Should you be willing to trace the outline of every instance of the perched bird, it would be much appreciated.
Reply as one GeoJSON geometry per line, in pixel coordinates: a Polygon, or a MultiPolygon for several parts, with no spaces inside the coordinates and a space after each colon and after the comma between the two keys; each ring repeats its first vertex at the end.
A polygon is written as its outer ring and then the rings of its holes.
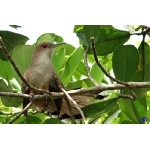
{"type": "MultiPolygon", "coordinates": [[[[51,92],[59,92],[61,91],[56,81],[55,76],[57,76],[58,77],[53,66],[51,58],[53,52],[55,48],[61,45],[65,44],[66,43],[61,43],[53,44],[48,42],[44,42],[36,46],[32,57],[31,64],[27,70],[25,71],[24,76],[25,80],[33,86],[37,88],[47,90],[51,92]]],[[[56,114],[61,118],[63,118],[63,116],[70,116],[70,112],[68,108],[68,106],[65,100],[65,98],[60,98],[56,100],[50,100],[46,97],[41,100],[35,100],[33,106],[34,109],[39,112],[48,112],[51,114],[56,114]]],[[[88,100],[92,97],[85,94],[83,95],[75,95],[71,97],[77,102],[77,103],[80,108],[81,108],[90,104],[88,100]]],[[[22,84],[22,92],[28,94],[42,94],[36,92],[28,87],[23,83],[22,84]]],[[[72,102],[70,102],[70,103],[72,110],[74,116],[78,118],[79,114],[80,114],[72,102]]],[[[24,109],[29,102],[29,99],[24,98],[23,103],[23,107],[24,109]]],[[[59,62],[59,57],[58,60],[59,62]]]]}

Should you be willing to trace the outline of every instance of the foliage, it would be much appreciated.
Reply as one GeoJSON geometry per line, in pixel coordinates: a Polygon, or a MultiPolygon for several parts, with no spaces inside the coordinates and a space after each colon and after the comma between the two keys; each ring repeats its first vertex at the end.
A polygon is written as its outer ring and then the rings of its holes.
{"type": "MultiPolygon", "coordinates": [[[[127,82],[134,81],[139,82],[150,81],[150,56],[149,58],[150,50],[149,42],[142,41],[138,46],[134,43],[129,45],[125,43],[130,39],[132,34],[128,31],[119,30],[110,25],[75,25],[74,31],[79,39],[80,46],[76,48],[72,45],[68,44],[57,48],[54,53],[52,59],[53,64],[58,75],[67,89],[79,88],[84,87],[84,88],[93,87],[94,85],[88,77],[83,58],[87,46],[91,45],[90,37],[94,37],[95,42],[95,46],[99,60],[106,70],[117,79],[127,82]]],[[[112,123],[116,124],[135,123],[145,123],[142,118],[147,118],[148,123],[150,119],[149,110],[150,105],[149,90],[148,88],[133,89],[137,96],[137,100],[133,101],[125,98],[117,98],[121,93],[126,94],[130,93],[126,90],[121,90],[107,91],[101,94],[105,94],[108,96],[103,100],[97,100],[99,99],[91,100],[94,103],[82,109],[86,115],[89,123],[112,123]]],[[[46,33],[37,38],[37,41],[31,45],[27,45],[25,44],[29,38],[23,35],[14,33],[9,31],[0,31],[0,35],[2,38],[14,61],[21,72],[23,74],[30,64],[30,62],[34,47],[38,44],[44,41],[55,42],[63,42],[63,38],[53,33],[46,33]]],[[[21,86],[21,81],[0,47],[0,92],[15,92],[20,93],[21,91],[20,84],[21,86]]],[[[22,99],[18,98],[0,96],[0,123],[6,123],[18,112],[22,109],[22,99]]],[[[55,118],[50,118],[44,114],[40,113],[35,113],[30,108],[28,120],[25,121],[24,115],[13,123],[21,123],[56,124],[62,124],[63,122],[55,118]]],[[[90,68],[91,75],[99,85],[104,84],[115,84],[109,79],[108,79],[97,65],[94,59],[91,47],[87,58],[90,68]]],[[[134,31],[140,33],[143,26],[140,25],[136,27],[134,31]]],[[[10,25],[14,28],[21,27],[16,25],[10,25]]]]}

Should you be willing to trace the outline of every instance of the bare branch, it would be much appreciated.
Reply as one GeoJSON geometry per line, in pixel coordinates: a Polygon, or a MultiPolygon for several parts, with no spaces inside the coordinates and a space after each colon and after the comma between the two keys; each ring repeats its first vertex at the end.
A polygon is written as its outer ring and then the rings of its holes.
{"type": "Polygon", "coordinates": [[[142,32],[138,33],[132,33],[129,35],[141,35],[145,36],[146,34],[150,32],[150,27],[144,26],[144,29],[143,27],[142,32]]]}
{"type": "Polygon", "coordinates": [[[74,101],[70,95],[62,88],[61,90],[63,91],[66,96],[74,105],[80,113],[84,122],[85,122],[86,125],[87,123],[86,118],[83,112],[80,108],[76,102],[77,101],[74,101]]]}
{"type": "MultiPolygon", "coordinates": [[[[72,108],[69,101],[67,100],[69,100],[67,96],[65,97],[67,98],[64,98],[67,104],[70,114],[71,119],[71,123],[74,124],[76,123],[75,118],[72,111],[72,108]]],[[[61,82],[57,75],[55,73],[55,76],[54,76],[58,85],[58,86],[62,92],[66,95],[67,94],[63,91],[65,91],[61,82]]]]}
{"type": "Polygon", "coordinates": [[[112,80],[120,84],[124,85],[129,86],[127,82],[124,82],[116,79],[111,76],[105,69],[99,61],[97,55],[97,53],[95,49],[94,37],[91,37],[92,48],[95,60],[97,64],[107,77],[108,77],[112,80]]]}
{"type": "Polygon", "coordinates": [[[122,98],[134,100],[132,96],[131,95],[121,94],[117,97],[120,98],[122,98]]]}
{"type": "Polygon", "coordinates": [[[89,46],[88,46],[84,55],[84,61],[87,72],[89,78],[94,85],[98,85],[96,81],[92,78],[90,71],[90,68],[87,61],[87,57],[89,49],[89,46]]]}
{"type": "MultiPolygon", "coordinates": [[[[66,92],[70,95],[78,95],[88,93],[99,93],[103,91],[114,90],[128,89],[129,88],[124,85],[120,84],[115,84],[117,85],[101,85],[93,87],[88,88],[84,88],[73,90],[68,91],[66,92]]],[[[150,89],[150,82],[127,82],[129,86],[133,89],[140,88],[147,88],[149,87],[150,89]]],[[[18,93],[4,92],[0,92],[0,96],[16,97],[29,98],[30,98],[31,95],[18,93]]],[[[50,95],[51,100],[54,100],[65,96],[66,95],[62,92],[50,92],[51,96],[50,95]]],[[[36,95],[35,94],[34,99],[41,99],[45,97],[44,95],[36,95]]]]}
{"type": "Polygon", "coordinates": [[[23,114],[24,114],[24,112],[28,110],[32,105],[34,100],[32,99],[30,103],[20,112],[12,119],[6,124],[11,124],[15,121],[23,114]]]}

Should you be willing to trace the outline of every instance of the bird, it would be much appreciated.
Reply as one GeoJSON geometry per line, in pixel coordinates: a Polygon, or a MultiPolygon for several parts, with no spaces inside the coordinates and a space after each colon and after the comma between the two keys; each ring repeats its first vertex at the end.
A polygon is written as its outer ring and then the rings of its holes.
{"type": "MultiPolygon", "coordinates": [[[[29,68],[25,71],[23,76],[28,83],[37,88],[45,90],[52,92],[61,92],[61,89],[60,89],[55,77],[57,76],[57,77],[62,85],[63,87],[63,84],[55,71],[55,69],[52,63],[52,56],[55,49],[59,46],[66,44],[65,42],[59,43],[44,42],[42,43],[37,45],[34,50],[29,68]]],[[[63,98],[59,98],[55,100],[51,100],[45,96],[45,98],[38,100],[38,99],[33,102],[33,106],[32,107],[38,112],[47,112],[50,114],[54,114],[58,115],[58,117],[62,119],[66,117],[70,117],[71,115],[66,101],[64,97],[63,98]]],[[[89,94],[85,94],[81,95],[72,95],[72,97],[76,102],[80,108],[82,108],[89,105],[90,104],[89,99],[94,96],[93,95],[93,94],[89,96],[89,94]]],[[[21,87],[22,91],[22,93],[32,95],[38,94],[42,94],[31,89],[23,82],[21,87]]],[[[76,119],[77,118],[81,118],[81,115],[72,102],[70,102],[70,107],[71,105],[72,112],[76,119]]],[[[28,105],[29,101],[29,99],[25,98],[23,100],[23,108],[24,108],[28,105]]],[[[26,117],[27,115],[27,110],[25,113],[26,117]]]]}

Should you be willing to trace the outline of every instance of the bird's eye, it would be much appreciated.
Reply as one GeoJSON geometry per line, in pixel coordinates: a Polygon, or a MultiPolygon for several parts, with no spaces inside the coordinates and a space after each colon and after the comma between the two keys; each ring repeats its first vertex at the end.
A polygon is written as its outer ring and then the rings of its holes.
{"type": "Polygon", "coordinates": [[[47,48],[48,46],[48,44],[46,43],[44,43],[40,46],[43,48],[47,48]]]}

